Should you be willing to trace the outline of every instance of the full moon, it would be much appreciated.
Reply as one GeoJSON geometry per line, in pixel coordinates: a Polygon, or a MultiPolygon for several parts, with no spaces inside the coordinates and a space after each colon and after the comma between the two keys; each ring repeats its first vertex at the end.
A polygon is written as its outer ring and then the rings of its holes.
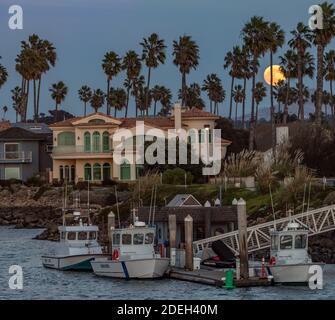
{"type": "MultiPolygon", "coordinates": [[[[281,80],[285,80],[285,77],[281,71],[279,65],[274,65],[272,66],[273,74],[273,85],[275,85],[281,80]]],[[[271,68],[270,66],[266,68],[264,72],[264,79],[269,86],[271,82],[271,76],[270,71],[271,73],[271,68]]]]}

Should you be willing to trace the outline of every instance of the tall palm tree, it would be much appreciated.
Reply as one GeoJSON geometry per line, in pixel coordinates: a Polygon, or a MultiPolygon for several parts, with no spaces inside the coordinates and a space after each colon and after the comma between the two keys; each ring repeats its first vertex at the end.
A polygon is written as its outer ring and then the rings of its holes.
{"type": "Polygon", "coordinates": [[[224,59],[224,69],[226,69],[230,68],[229,74],[231,78],[230,98],[229,111],[229,119],[233,118],[232,117],[232,112],[233,92],[235,78],[242,78],[244,75],[242,71],[243,71],[243,66],[242,61],[244,56],[242,55],[244,54],[242,49],[238,46],[234,46],[232,51],[229,51],[226,55],[224,59]]]}
{"type": "Polygon", "coordinates": [[[195,41],[190,37],[192,36],[184,35],[179,37],[179,41],[173,41],[173,54],[174,58],[173,63],[178,67],[182,77],[181,90],[181,95],[180,95],[182,102],[182,106],[186,106],[186,93],[187,89],[186,75],[188,75],[193,68],[195,70],[199,63],[199,48],[195,41]]]}
{"type": "Polygon", "coordinates": [[[273,154],[275,155],[276,138],[275,123],[274,115],[275,111],[274,109],[273,90],[273,56],[277,51],[277,50],[283,46],[285,39],[285,34],[284,32],[277,23],[273,22],[269,24],[267,32],[267,42],[268,50],[270,54],[270,111],[272,139],[272,146],[273,154]]]}
{"type": "Polygon", "coordinates": [[[104,92],[100,89],[95,89],[90,100],[91,107],[95,110],[95,113],[97,113],[99,109],[103,106],[104,102],[105,96],[104,92]]]}
{"type": "Polygon", "coordinates": [[[170,114],[172,106],[171,101],[172,99],[172,95],[171,90],[163,86],[161,88],[162,93],[162,97],[160,101],[162,107],[159,113],[157,114],[160,116],[166,116],[170,114]]]}
{"type": "MultiPolygon", "coordinates": [[[[113,77],[114,77],[119,74],[120,71],[122,70],[121,59],[118,55],[118,54],[113,51],[112,51],[105,53],[104,57],[102,61],[102,68],[104,72],[107,77],[107,94],[110,92],[111,84],[113,77]]],[[[109,116],[110,114],[111,109],[110,111],[109,99],[106,99],[107,103],[106,108],[106,112],[109,116]]]]}
{"type": "Polygon", "coordinates": [[[264,82],[257,82],[255,86],[254,93],[254,97],[256,105],[256,118],[255,122],[257,123],[258,122],[258,118],[259,104],[264,100],[262,99],[266,97],[266,89],[263,83],[264,82]]]}
{"type": "Polygon", "coordinates": [[[140,58],[136,52],[132,50],[129,50],[125,55],[122,62],[122,68],[127,71],[126,72],[127,77],[126,78],[124,82],[124,85],[127,91],[127,99],[125,111],[125,117],[127,117],[128,113],[129,102],[130,94],[131,89],[135,80],[139,75],[141,70],[141,62],[140,58]]]}
{"type": "Polygon", "coordinates": [[[285,93],[286,91],[286,98],[285,103],[283,120],[283,124],[287,124],[288,110],[290,94],[291,91],[290,88],[291,79],[297,77],[297,54],[292,50],[287,50],[287,52],[282,56],[280,56],[281,66],[281,70],[284,75],[286,79],[286,85],[287,87],[285,93]]]}
{"type": "Polygon", "coordinates": [[[143,88],[145,84],[145,80],[143,75],[140,76],[135,78],[134,78],[132,82],[132,89],[131,93],[135,100],[135,108],[136,118],[138,115],[138,111],[140,106],[139,103],[140,102],[139,97],[140,93],[144,92],[143,91],[143,88]]]}
{"type": "Polygon", "coordinates": [[[162,97],[162,91],[161,89],[162,87],[158,85],[155,85],[151,90],[152,98],[154,102],[154,111],[153,113],[155,117],[156,113],[156,110],[157,102],[161,101],[162,97]]]}
{"type": "MultiPolygon", "coordinates": [[[[8,73],[6,68],[0,63],[0,88],[5,84],[8,78],[8,73]]],[[[0,58],[1,60],[1,55],[0,58]]]]}
{"type": "MultiPolygon", "coordinates": [[[[324,62],[325,60],[325,80],[329,82],[330,96],[331,97],[333,97],[333,81],[335,81],[335,50],[330,50],[329,52],[325,53],[324,62]]],[[[332,114],[333,116],[334,114],[334,107],[333,100],[332,98],[330,99],[330,103],[332,114]]]]}
{"type": "Polygon", "coordinates": [[[66,96],[68,92],[68,88],[63,81],[59,81],[58,83],[54,83],[49,89],[49,90],[51,93],[51,98],[55,101],[56,107],[55,105],[56,112],[56,114],[58,110],[58,106],[62,103],[60,102],[64,101],[66,96]]]}
{"type": "Polygon", "coordinates": [[[4,105],[2,109],[3,111],[3,120],[5,120],[5,117],[8,110],[8,108],[5,104],[5,107],[4,105]]]}
{"type": "Polygon", "coordinates": [[[295,30],[291,31],[292,39],[288,43],[291,49],[296,50],[297,58],[297,69],[298,91],[298,105],[299,103],[298,118],[304,121],[304,108],[303,89],[304,85],[303,84],[303,80],[304,76],[303,71],[303,60],[306,55],[306,50],[311,47],[312,35],[310,29],[301,22],[297,24],[297,25],[295,30]]]}
{"type": "Polygon", "coordinates": [[[83,103],[84,101],[84,116],[88,115],[87,114],[87,102],[89,102],[92,96],[92,92],[91,88],[86,85],[83,85],[78,91],[79,98],[83,103]]]}
{"type": "Polygon", "coordinates": [[[264,55],[267,49],[267,44],[268,22],[264,21],[263,17],[254,16],[247,22],[242,30],[242,36],[246,47],[250,52],[252,56],[252,61],[251,65],[252,69],[252,98],[251,109],[250,124],[249,145],[249,149],[254,150],[255,126],[255,121],[254,117],[255,111],[255,101],[254,96],[256,81],[256,76],[258,72],[258,62],[260,56],[264,55]]]}
{"type": "Polygon", "coordinates": [[[226,93],[223,87],[220,79],[219,78],[215,86],[213,101],[214,103],[214,114],[219,114],[218,105],[218,104],[223,102],[225,100],[226,94],[226,93]]]}
{"type": "Polygon", "coordinates": [[[328,108],[327,108],[331,101],[331,97],[329,93],[325,90],[323,92],[323,98],[322,103],[324,106],[324,107],[325,113],[324,111],[326,118],[328,115],[328,108]]]}
{"type": "Polygon", "coordinates": [[[287,86],[284,80],[279,80],[274,87],[274,96],[276,99],[278,106],[278,113],[282,112],[281,111],[281,105],[284,104],[285,104],[286,98],[286,90],[287,86]]]}
{"type": "Polygon", "coordinates": [[[127,96],[126,91],[122,88],[116,88],[118,89],[113,89],[113,91],[111,95],[109,95],[110,99],[110,105],[114,107],[114,116],[115,118],[117,114],[117,110],[121,110],[126,107],[127,100],[127,96]]]}
{"type": "Polygon", "coordinates": [[[142,60],[144,60],[148,69],[147,81],[146,96],[145,100],[146,108],[146,112],[148,112],[148,106],[150,87],[151,74],[151,70],[157,68],[160,63],[164,64],[166,57],[165,51],[166,47],[163,39],[159,39],[159,34],[153,33],[147,38],[143,38],[143,40],[140,44],[142,47],[142,60]]]}
{"type": "Polygon", "coordinates": [[[323,17],[323,29],[315,29],[313,33],[313,42],[317,47],[317,90],[316,99],[315,120],[317,125],[321,125],[321,115],[323,87],[324,67],[323,69],[324,61],[324,51],[326,46],[330,43],[332,39],[335,35],[335,20],[333,4],[327,2],[323,2],[320,6],[321,6],[323,17]]]}
{"type": "Polygon", "coordinates": [[[244,91],[242,86],[239,84],[234,86],[233,94],[233,98],[235,103],[235,128],[237,125],[237,118],[238,108],[238,104],[243,102],[244,95],[244,91]]]}
{"type": "Polygon", "coordinates": [[[199,109],[203,109],[205,108],[205,104],[202,98],[201,97],[201,89],[200,85],[196,83],[192,83],[189,87],[186,87],[185,91],[183,94],[182,90],[179,90],[178,99],[181,99],[183,95],[184,95],[185,104],[190,107],[195,107],[199,109]]]}
{"type": "Polygon", "coordinates": [[[13,109],[15,110],[16,118],[16,122],[18,122],[18,116],[20,115],[22,119],[23,108],[24,106],[24,98],[22,93],[22,89],[18,86],[15,87],[15,88],[11,90],[12,97],[11,95],[13,109]]]}
{"type": "Polygon", "coordinates": [[[201,90],[206,92],[210,102],[210,112],[213,112],[213,102],[214,102],[217,89],[220,84],[220,80],[216,74],[211,74],[207,76],[203,83],[201,90]]]}

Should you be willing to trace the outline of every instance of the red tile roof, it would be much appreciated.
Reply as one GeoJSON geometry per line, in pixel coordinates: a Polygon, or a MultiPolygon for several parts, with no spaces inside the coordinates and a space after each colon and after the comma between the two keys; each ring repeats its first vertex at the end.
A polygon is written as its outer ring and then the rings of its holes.
{"type": "Polygon", "coordinates": [[[11,125],[9,121],[1,121],[0,124],[0,131],[6,130],[7,129],[11,127],[11,125]]]}
{"type": "Polygon", "coordinates": [[[174,122],[175,121],[170,118],[160,117],[146,117],[142,118],[125,118],[119,119],[123,122],[122,123],[119,127],[128,128],[135,127],[136,125],[136,121],[143,121],[145,125],[161,128],[174,128],[174,122]]]}
{"type": "Polygon", "coordinates": [[[195,107],[191,107],[193,108],[183,111],[182,109],[182,118],[199,118],[197,117],[203,118],[203,117],[215,119],[221,118],[219,116],[207,111],[205,111],[195,107]]]}

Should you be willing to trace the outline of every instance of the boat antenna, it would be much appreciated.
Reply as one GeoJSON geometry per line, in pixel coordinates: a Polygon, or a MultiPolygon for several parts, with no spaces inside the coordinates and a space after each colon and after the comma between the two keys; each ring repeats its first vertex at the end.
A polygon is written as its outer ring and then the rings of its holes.
{"type": "Polygon", "coordinates": [[[150,225],[151,219],[152,208],[154,193],[154,187],[156,186],[153,186],[151,192],[150,204],[149,211],[148,225],[150,225]]]}
{"type": "MultiPolygon", "coordinates": [[[[309,211],[310,203],[311,187],[311,180],[309,183],[308,201],[307,202],[307,214],[309,211]]],[[[309,228],[309,222],[308,213],[306,216],[306,223],[309,228]]]]}
{"type": "Polygon", "coordinates": [[[89,224],[91,224],[90,217],[90,188],[89,179],[87,182],[88,191],[87,192],[87,200],[88,216],[88,220],[89,224]]]}
{"type": "Polygon", "coordinates": [[[152,225],[154,225],[155,213],[156,205],[157,189],[157,185],[155,185],[154,199],[153,208],[153,214],[152,221],[152,225]]]}
{"type": "Polygon", "coordinates": [[[274,230],[276,231],[277,229],[276,224],[276,220],[274,208],[272,193],[271,188],[271,184],[269,184],[269,190],[271,202],[272,211],[274,222],[274,230]]]}
{"type": "Polygon", "coordinates": [[[303,201],[302,206],[302,213],[304,213],[305,202],[306,192],[306,184],[305,182],[304,187],[303,201]]]}
{"type": "Polygon", "coordinates": [[[117,213],[119,225],[119,228],[121,228],[120,221],[119,207],[118,198],[117,187],[115,184],[115,196],[117,209],[117,213]]]}

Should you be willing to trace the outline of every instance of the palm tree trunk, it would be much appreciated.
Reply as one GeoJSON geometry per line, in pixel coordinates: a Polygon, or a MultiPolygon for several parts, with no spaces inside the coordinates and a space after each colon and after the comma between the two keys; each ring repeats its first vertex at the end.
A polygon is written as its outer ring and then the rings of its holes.
{"type": "Polygon", "coordinates": [[[238,102],[236,102],[235,107],[235,127],[237,127],[237,114],[238,106],[238,102]]]}
{"type": "Polygon", "coordinates": [[[182,106],[185,106],[186,100],[185,102],[186,88],[186,75],[183,71],[182,76],[182,106]]]}
{"type": "Polygon", "coordinates": [[[334,108],[333,93],[333,89],[332,80],[330,80],[330,104],[332,116],[334,117],[334,108]]]}
{"type": "Polygon", "coordinates": [[[255,121],[255,125],[257,125],[258,121],[258,117],[259,103],[256,103],[256,110],[255,121]]]}
{"type": "Polygon", "coordinates": [[[242,103],[242,128],[245,129],[246,129],[245,116],[245,109],[246,93],[246,77],[244,77],[244,82],[243,93],[244,95],[242,103]]]}
{"type": "Polygon", "coordinates": [[[39,112],[40,108],[39,109],[40,101],[40,97],[41,81],[41,76],[39,76],[38,82],[37,97],[37,113],[39,116],[39,112]]]}
{"type": "Polygon", "coordinates": [[[317,83],[316,102],[315,117],[315,121],[317,125],[321,125],[321,113],[323,93],[323,62],[324,50],[324,46],[318,44],[317,49],[317,83]]]}
{"type": "Polygon", "coordinates": [[[26,90],[26,99],[25,103],[24,118],[24,122],[28,121],[27,120],[28,103],[29,97],[29,89],[30,85],[29,87],[30,81],[28,80],[27,79],[26,84],[27,82],[26,87],[27,85],[26,90]]]}
{"type": "MultiPolygon", "coordinates": [[[[273,90],[273,53],[271,49],[270,51],[270,98],[271,104],[270,108],[272,109],[270,110],[271,116],[271,127],[272,147],[272,154],[275,155],[276,137],[275,121],[274,116],[274,109],[273,90]]],[[[257,106],[257,120],[258,118],[258,104],[257,106]]]]}
{"type": "Polygon", "coordinates": [[[303,85],[302,80],[303,82],[302,75],[302,60],[303,50],[301,47],[300,41],[299,40],[298,51],[298,68],[297,72],[298,82],[298,100],[299,108],[298,115],[298,119],[303,120],[304,120],[304,110],[303,91],[303,85]]]}
{"type": "Polygon", "coordinates": [[[284,109],[283,120],[283,124],[285,124],[286,126],[288,115],[288,103],[290,87],[290,78],[287,78],[287,86],[286,99],[284,109]]]}
{"type": "Polygon", "coordinates": [[[147,88],[146,93],[145,102],[145,106],[146,112],[148,115],[148,111],[149,107],[148,105],[149,93],[150,82],[151,74],[151,67],[149,67],[148,70],[147,88]]]}
{"type": "Polygon", "coordinates": [[[129,103],[130,93],[130,88],[128,88],[127,91],[127,101],[125,111],[125,118],[127,118],[128,110],[129,103]]]}
{"type": "Polygon", "coordinates": [[[249,149],[251,152],[254,148],[255,127],[254,119],[255,107],[254,91],[255,91],[256,72],[257,62],[258,58],[256,54],[254,54],[253,63],[253,67],[252,86],[252,95],[251,110],[250,123],[249,142],[249,149]]]}
{"type": "Polygon", "coordinates": [[[156,108],[157,102],[155,99],[154,106],[154,117],[156,114],[156,108]]]}
{"type": "Polygon", "coordinates": [[[34,122],[37,122],[38,115],[37,112],[37,102],[36,87],[36,81],[34,78],[33,83],[33,90],[34,106],[34,122]]]}
{"type": "Polygon", "coordinates": [[[107,78],[107,92],[106,107],[106,111],[107,115],[110,115],[109,97],[110,91],[110,80],[111,79],[107,78]]]}
{"type": "Polygon", "coordinates": [[[210,111],[212,114],[213,109],[212,111],[212,100],[210,100],[210,111]]]}
{"type": "Polygon", "coordinates": [[[230,98],[229,113],[229,119],[231,119],[232,115],[232,104],[233,98],[233,94],[234,78],[235,80],[234,76],[232,76],[231,83],[231,93],[230,98]]]}
{"type": "Polygon", "coordinates": [[[86,118],[87,110],[87,103],[85,100],[84,105],[84,115],[86,118]]]}

